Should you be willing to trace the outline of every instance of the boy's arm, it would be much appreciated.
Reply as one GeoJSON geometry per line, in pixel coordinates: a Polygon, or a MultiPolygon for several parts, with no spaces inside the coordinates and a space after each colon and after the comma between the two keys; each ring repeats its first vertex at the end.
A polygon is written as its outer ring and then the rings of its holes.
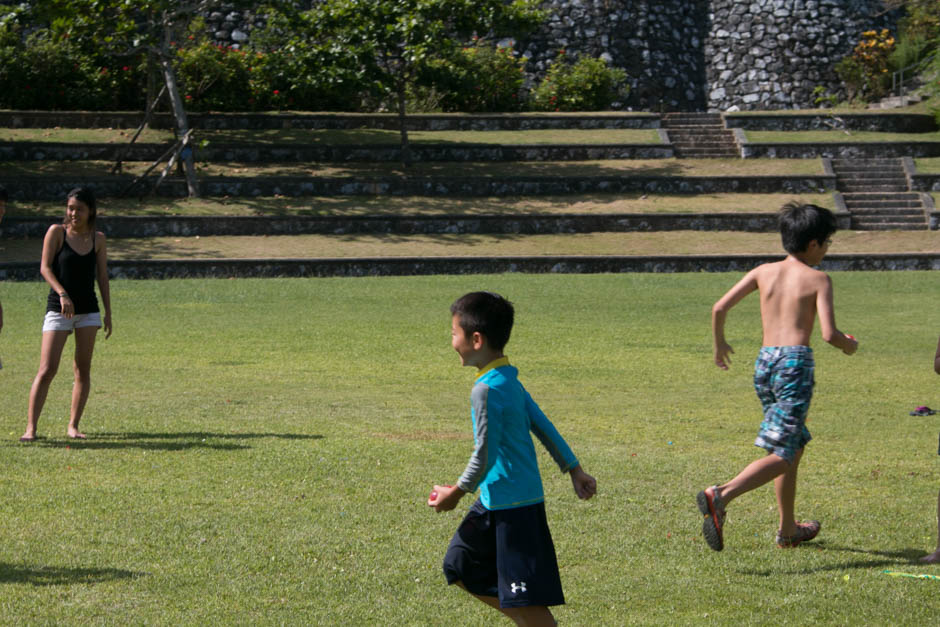
{"type": "Polygon", "coordinates": [[[727,370],[731,362],[729,357],[734,351],[726,341],[724,333],[724,329],[727,312],[750,293],[758,289],[757,274],[757,268],[748,273],[713,305],[712,312],[712,324],[714,355],[714,362],[719,368],[727,370]]]}
{"type": "Polygon", "coordinates": [[[938,344],[937,351],[935,356],[934,365],[935,372],[940,375],[940,339],[938,339],[938,344]]]}
{"type": "Polygon", "coordinates": [[[438,492],[438,498],[427,503],[439,512],[454,509],[464,494],[474,492],[485,476],[491,465],[488,453],[491,447],[496,448],[499,434],[492,429],[489,421],[492,401],[489,394],[489,385],[477,384],[471,392],[471,403],[475,422],[474,449],[464,471],[454,486],[434,486],[434,491],[438,492]]]}
{"type": "Polygon", "coordinates": [[[831,279],[824,274],[817,292],[817,300],[816,304],[822,338],[826,342],[842,350],[848,355],[855,353],[859,343],[838,330],[835,323],[833,293],[831,279]]]}
{"type": "Polygon", "coordinates": [[[576,495],[581,499],[590,499],[596,492],[596,481],[594,477],[586,473],[561,435],[526,390],[525,395],[526,410],[530,418],[531,430],[545,447],[563,472],[568,472],[576,495]]]}
{"type": "Polygon", "coordinates": [[[530,418],[530,428],[552,457],[563,473],[574,469],[579,463],[573,452],[555,427],[531,397],[528,392],[524,390],[525,408],[530,418]]]}

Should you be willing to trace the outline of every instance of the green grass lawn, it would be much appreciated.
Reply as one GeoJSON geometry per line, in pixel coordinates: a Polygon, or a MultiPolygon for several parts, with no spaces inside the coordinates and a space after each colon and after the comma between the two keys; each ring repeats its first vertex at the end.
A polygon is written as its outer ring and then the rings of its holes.
{"type": "Polygon", "coordinates": [[[755,143],[839,143],[862,142],[905,142],[909,143],[926,142],[940,142],[940,131],[917,133],[904,133],[833,130],[820,130],[816,131],[746,131],[748,141],[755,143]]]}
{"type": "Polygon", "coordinates": [[[20,445],[29,386],[38,363],[40,318],[47,289],[40,282],[3,284],[0,466],[5,470],[0,503],[0,609],[10,624],[499,624],[495,612],[444,584],[439,562],[469,498],[453,513],[436,515],[423,504],[432,483],[452,482],[462,471],[472,447],[468,401],[473,375],[450,349],[448,305],[472,288],[500,291],[517,303],[516,327],[507,351],[531,391],[600,485],[596,499],[581,503],[541,451],[548,510],[568,602],[555,616],[570,625],[781,624],[930,624],[936,617],[938,582],[888,577],[883,569],[940,575],[940,569],[913,562],[936,542],[937,444],[940,417],[908,417],[915,405],[940,405],[937,376],[931,372],[940,316],[924,299],[937,290],[935,272],[834,273],[838,323],[861,340],[860,352],[851,358],[816,340],[817,386],[809,426],[814,436],[801,467],[798,516],[821,519],[823,531],[815,542],[787,552],[774,548],[775,504],[769,485],[742,497],[729,507],[725,552],[712,553],[701,539],[695,492],[727,478],[761,453],[751,445],[761,416],[751,386],[751,364],[760,343],[757,298],[744,300],[729,317],[728,338],[738,352],[730,373],[711,366],[708,308],[741,274],[491,276],[337,279],[113,281],[114,336],[97,347],[84,444],[64,440],[71,377],[66,363],[51,389],[37,444],[20,445]]]}
{"type": "MultiPolygon", "coordinates": [[[[466,257],[584,255],[688,255],[783,254],[779,234],[723,231],[659,231],[618,233],[614,232],[538,235],[494,234],[365,234],[331,235],[159,237],[115,239],[108,240],[108,254],[110,259],[182,259],[251,258],[260,259],[382,257],[466,257]]],[[[847,231],[836,233],[831,253],[940,253],[940,238],[937,231],[920,231],[847,231]]],[[[42,247],[41,239],[0,239],[0,260],[38,262],[42,247]]]]}
{"type": "MultiPolygon", "coordinates": [[[[401,215],[433,215],[454,214],[479,215],[654,213],[727,213],[743,211],[775,211],[794,196],[790,194],[752,194],[738,193],[716,194],[599,194],[570,196],[490,197],[341,196],[315,197],[193,198],[101,198],[98,205],[98,216],[324,216],[401,215]]],[[[62,216],[64,211],[64,201],[50,202],[17,201],[7,204],[7,217],[62,216]]],[[[831,194],[803,194],[799,198],[832,209],[835,202],[831,194]]]]}
{"type": "MultiPolygon", "coordinates": [[[[656,129],[594,129],[586,130],[467,131],[409,131],[409,140],[415,143],[494,144],[520,145],[530,144],[658,144],[662,142],[656,129]]],[[[349,130],[276,129],[198,130],[192,135],[197,142],[205,141],[223,144],[286,145],[294,144],[313,145],[400,145],[400,131],[364,128],[349,130]]],[[[134,130],[120,129],[79,129],[56,128],[52,129],[0,129],[0,136],[8,141],[100,143],[128,143],[134,134],[134,130]]],[[[172,141],[174,136],[171,130],[144,129],[137,141],[162,143],[172,141]]]]}
{"type": "Polygon", "coordinates": [[[917,173],[934,174],[940,174],[940,158],[918,158],[914,160],[917,173]]]}
{"type": "MultiPolygon", "coordinates": [[[[284,163],[265,164],[234,162],[197,163],[197,173],[202,176],[369,177],[400,176],[429,177],[484,177],[499,178],[529,176],[535,177],[584,176],[782,176],[823,175],[821,159],[664,159],[642,160],[638,159],[558,162],[485,162],[457,163],[445,162],[415,163],[406,168],[397,162],[380,163],[308,164],[284,163]]],[[[89,161],[75,162],[32,162],[0,162],[0,171],[6,177],[37,176],[73,176],[78,177],[107,176],[113,165],[112,161],[89,161]]],[[[124,172],[133,175],[141,174],[152,164],[144,162],[124,162],[124,172]]]]}

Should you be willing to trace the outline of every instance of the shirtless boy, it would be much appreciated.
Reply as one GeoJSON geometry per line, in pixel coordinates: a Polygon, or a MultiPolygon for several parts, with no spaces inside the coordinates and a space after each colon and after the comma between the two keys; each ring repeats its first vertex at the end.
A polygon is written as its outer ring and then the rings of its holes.
{"type": "Polygon", "coordinates": [[[763,419],[755,445],[766,449],[767,455],[751,463],[729,482],[707,488],[697,494],[697,505],[704,516],[703,533],[710,549],[723,550],[723,529],[726,505],[739,496],[773,480],[779,513],[776,542],[779,547],[794,547],[815,537],[820,529],[819,521],[799,522],[794,517],[797,471],[805,445],[811,438],[805,424],[814,386],[814,363],[810,340],[815,320],[818,315],[823,340],[850,355],[856,352],[858,344],[854,338],[839,331],[835,323],[831,280],[825,273],[813,268],[823,260],[831,242],[830,236],[837,230],[835,217],[829,210],[814,205],[790,202],[780,210],[779,223],[783,246],[788,254],[783,261],[764,264],[752,270],[723,296],[712,308],[712,324],[714,343],[714,363],[727,371],[733,351],[725,338],[724,329],[727,312],[751,292],[759,291],[763,336],[763,344],[755,364],[754,385],[763,408],[763,419]]]}

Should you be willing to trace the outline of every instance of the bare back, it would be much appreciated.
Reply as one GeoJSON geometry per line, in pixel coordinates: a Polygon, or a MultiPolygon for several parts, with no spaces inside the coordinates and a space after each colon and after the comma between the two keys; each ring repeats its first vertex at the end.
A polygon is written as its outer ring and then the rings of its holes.
{"type": "MultiPolygon", "coordinates": [[[[764,346],[780,346],[809,345],[818,307],[828,308],[826,303],[831,304],[831,285],[827,275],[792,257],[779,262],[764,264],[753,271],[759,292],[764,346]]],[[[821,324],[825,327],[828,321],[821,314],[821,324]]]]}

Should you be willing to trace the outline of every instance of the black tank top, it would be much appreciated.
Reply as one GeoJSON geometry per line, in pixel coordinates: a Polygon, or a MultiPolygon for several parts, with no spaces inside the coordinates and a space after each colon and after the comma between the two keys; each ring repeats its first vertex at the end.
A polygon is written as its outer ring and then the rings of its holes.
{"type": "MultiPolygon", "coordinates": [[[[94,284],[96,276],[96,257],[94,244],[91,251],[84,255],[77,254],[65,240],[53,259],[52,266],[53,273],[64,288],[74,305],[74,313],[83,314],[100,312],[94,288],[94,284]]],[[[47,311],[59,313],[61,309],[60,296],[51,287],[47,302],[47,311]]]]}

